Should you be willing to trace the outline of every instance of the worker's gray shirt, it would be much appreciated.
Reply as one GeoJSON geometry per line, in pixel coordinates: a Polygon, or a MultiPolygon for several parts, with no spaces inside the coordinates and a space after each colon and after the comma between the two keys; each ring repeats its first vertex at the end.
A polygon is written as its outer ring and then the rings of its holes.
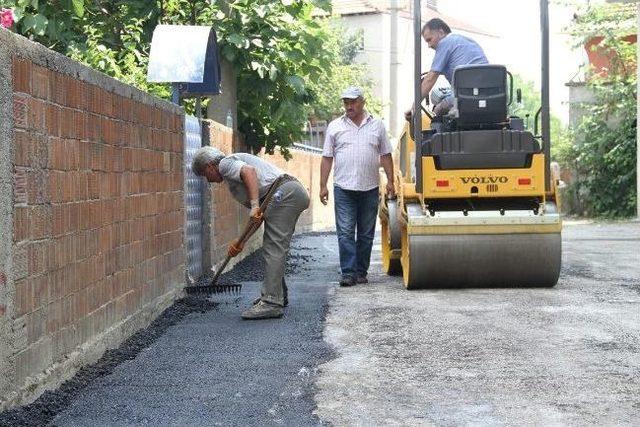
{"type": "Polygon", "coordinates": [[[250,202],[245,185],[240,175],[241,168],[246,164],[255,168],[258,180],[259,194],[260,198],[264,197],[277,177],[284,174],[282,170],[256,156],[246,153],[235,153],[222,159],[219,164],[219,171],[227,184],[232,195],[235,199],[246,207],[250,207],[250,202]]]}

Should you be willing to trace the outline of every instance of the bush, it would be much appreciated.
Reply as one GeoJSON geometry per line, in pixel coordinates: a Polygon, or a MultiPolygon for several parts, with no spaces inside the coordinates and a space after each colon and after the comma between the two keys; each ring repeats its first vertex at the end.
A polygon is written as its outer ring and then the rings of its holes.
{"type": "Polygon", "coordinates": [[[597,73],[591,69],[587,76],[587,84],[594,96],[595,102],[582,105],[585,113],[579,126],[572,130],[575,142],[573,146],[562,154],[576,171],[577,180],[572,186],[586,216],[611,218],[621,218],[634,216],[637,202],[636,175],[636,119],[637,103],[636,46],[622,38],[635,32],[635,5],[601,4],[582,10],[571,31],[579,46],[595,35],[604,37],[600,44],[593,47],[608,53],[611,65],[605,73],[597,73]]]}

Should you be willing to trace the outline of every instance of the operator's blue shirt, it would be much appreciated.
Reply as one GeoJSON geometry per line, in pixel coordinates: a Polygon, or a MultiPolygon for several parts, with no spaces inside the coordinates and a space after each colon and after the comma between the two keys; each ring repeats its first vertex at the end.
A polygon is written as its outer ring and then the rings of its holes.
{"type": "Polygon", "coordinates": [[[443,74],[452,85],[453,81],[453,75],[455,68],[462,65],[477,64],[487,64],[488,61],[482,49],[474,40],[462,35],[450,33],[439,41],[435,49],[435,55],[431,67],[431,71],[443,74]]]}

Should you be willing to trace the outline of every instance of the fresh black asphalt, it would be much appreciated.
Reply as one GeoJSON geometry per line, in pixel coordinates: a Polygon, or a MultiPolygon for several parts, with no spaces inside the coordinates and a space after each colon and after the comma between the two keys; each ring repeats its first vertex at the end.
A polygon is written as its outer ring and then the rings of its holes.
{"type": "Polygon", "coordinates": [[[320,421],[314,416],[313,382],[318,366],[332,357],[331,349],[323,342],[322,331],[329,296],[335,281],[337,260],[315,248],[337,244],[335,235],[312,234],[294,238],[289,262],[287,280],[290,291],[290,303],[283,318],[257,321],[242,321],[239,315],[259,293],[260,280],[263,267],[259,252],[246,259],[223,279],[231,281],[242,281],[243,286],[240,295],[225,294],[212,296],[209,301],[201,299],[180,300],[147,329],[138,333],[118,349],[110,351],[95,365],[87,368],[56,391],[48,392],[32,405],[0,414],[0,425],[45,425],[73,426],[176,425],[184,426],[225,425],[259,426],[270,425],[320,425],[320,421]]]}

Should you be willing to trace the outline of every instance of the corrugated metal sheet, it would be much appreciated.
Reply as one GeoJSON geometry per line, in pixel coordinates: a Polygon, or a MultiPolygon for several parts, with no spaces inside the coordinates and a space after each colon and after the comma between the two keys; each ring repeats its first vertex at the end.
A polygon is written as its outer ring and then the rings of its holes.
{"type": "Polygon", "coordinates": [[[185,231],[185,236],[187,269],[190,276],[195,280],[202,275],[202,229],[203,211],[202,213],[203,189],[204,183],[202,179],[194,174],[191,169],[191,163],[195,153],[201,146],[201,126],[197,117],[185,116],[185,136],[184,147],[185,151],[184,158],[184,190],[186,218],[185,231]]]}

